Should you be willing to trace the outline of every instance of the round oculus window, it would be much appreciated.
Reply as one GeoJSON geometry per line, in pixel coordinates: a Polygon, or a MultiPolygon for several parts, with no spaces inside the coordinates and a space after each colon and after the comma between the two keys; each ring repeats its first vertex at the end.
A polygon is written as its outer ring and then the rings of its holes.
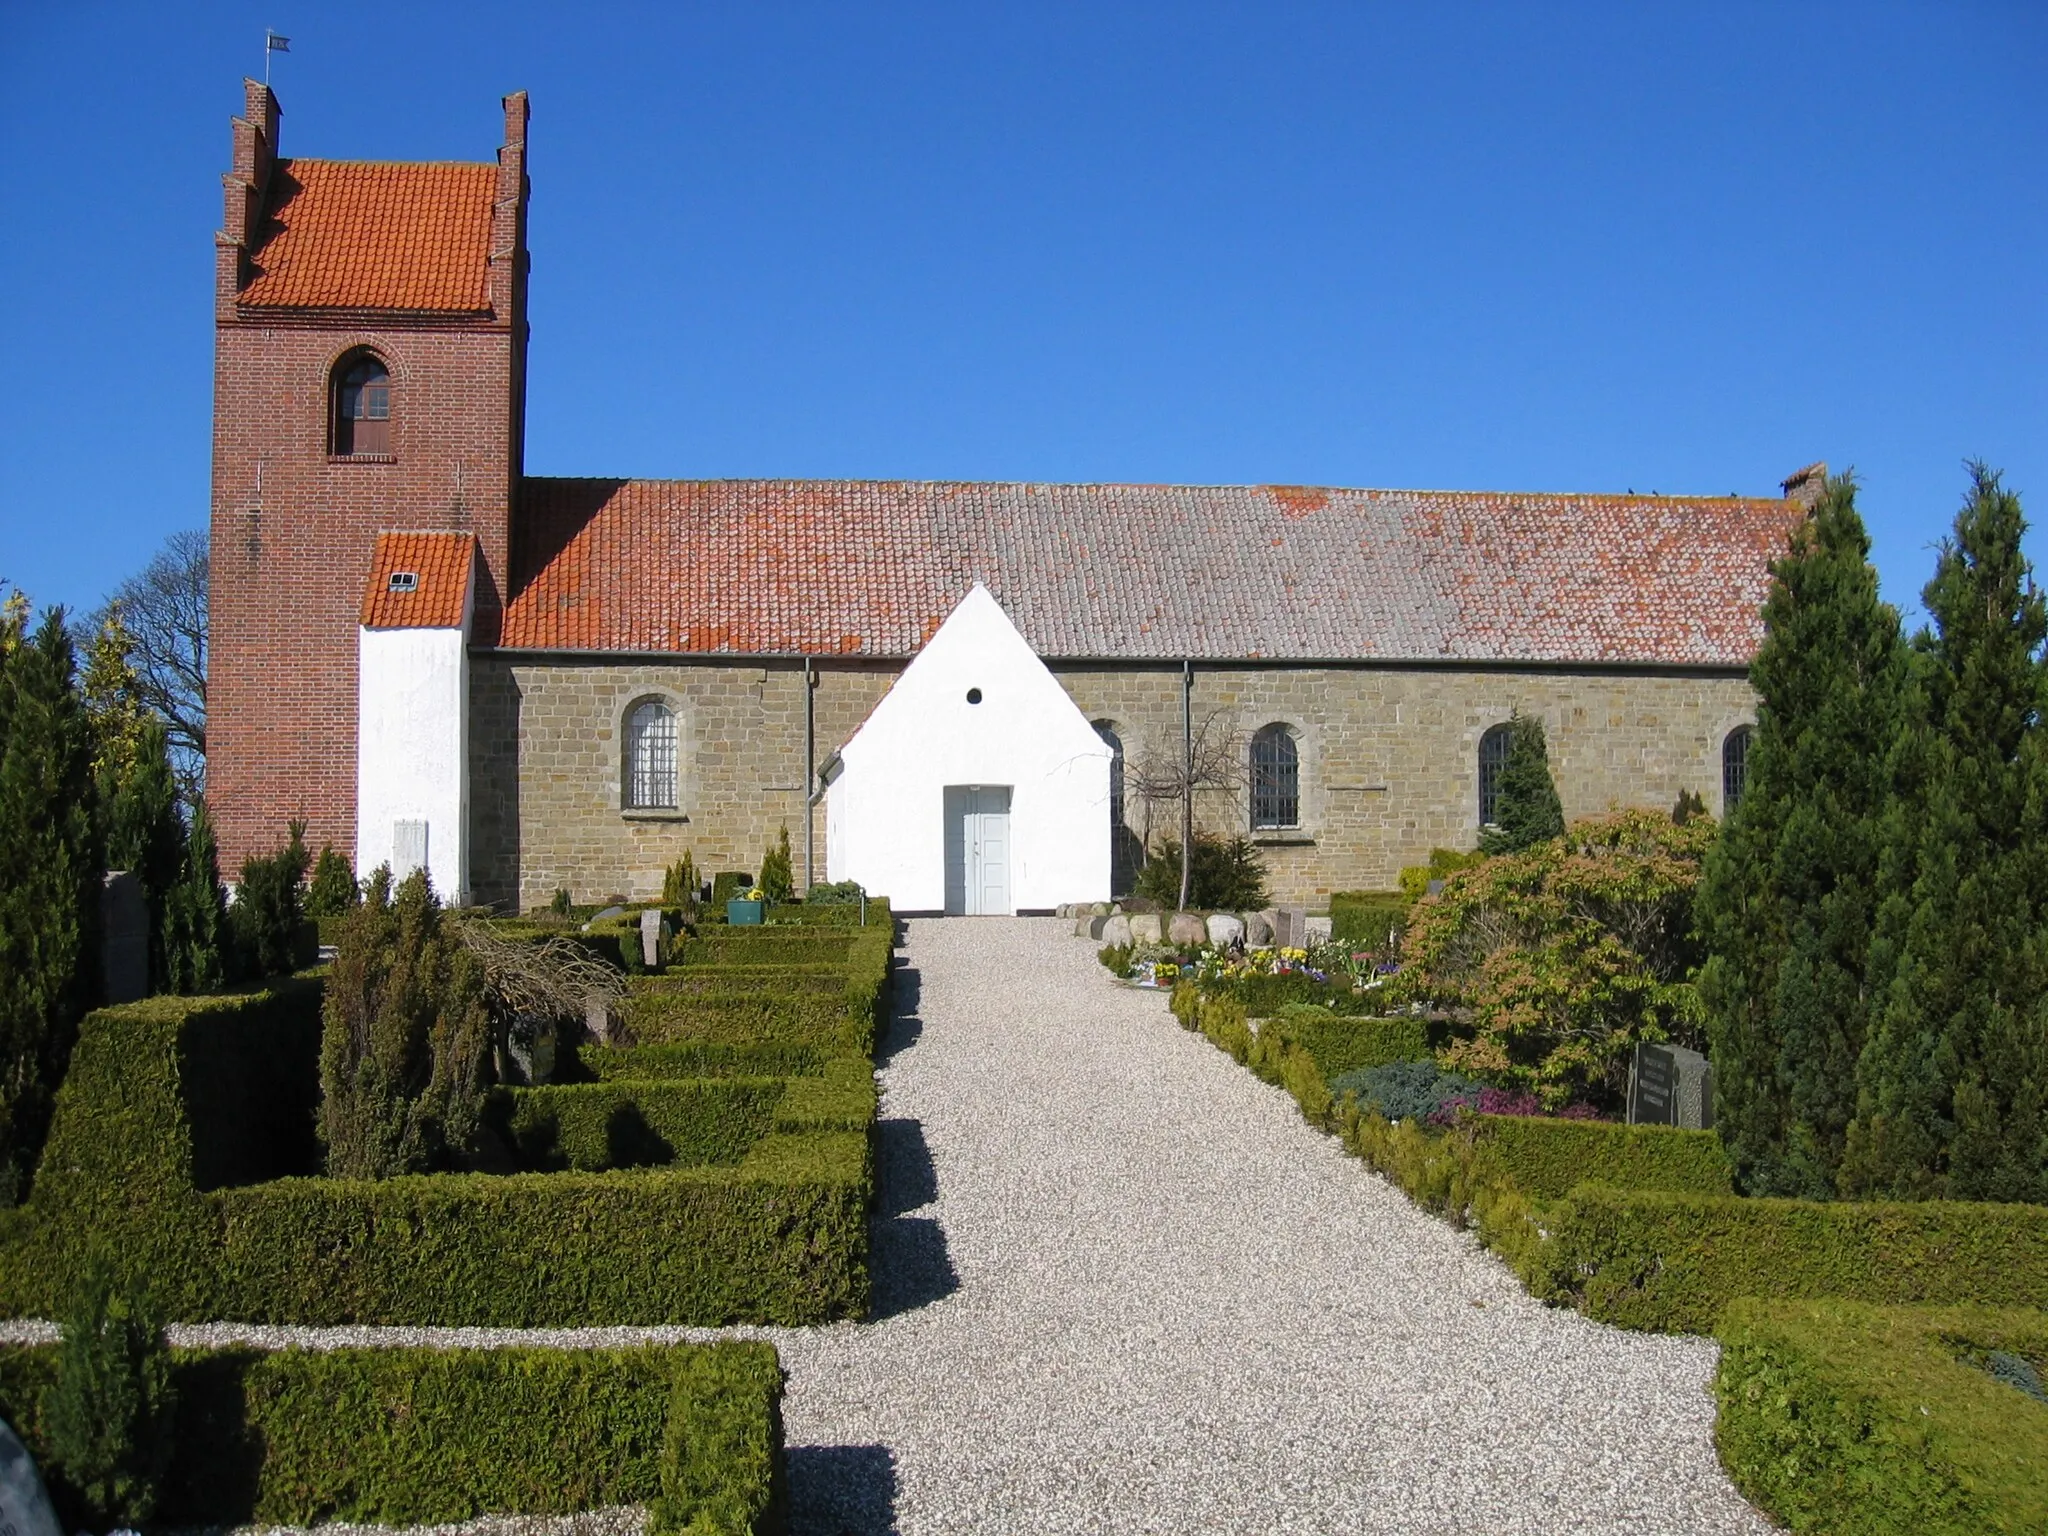
{"type": "Polygon", "coordinates": [[[966,694],[966,701],[971,705],[978,705],[982,700],[982,690],[977,687],[969,689],[966,694]]]}

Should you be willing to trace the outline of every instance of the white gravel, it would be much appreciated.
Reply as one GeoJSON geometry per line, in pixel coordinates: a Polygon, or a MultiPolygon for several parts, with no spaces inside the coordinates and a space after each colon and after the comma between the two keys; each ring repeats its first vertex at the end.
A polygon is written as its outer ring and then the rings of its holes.
{"type": "MultiPolygon", "coordinates": [[[[1045,918],[912,920],[882,1076],[882,1213],[875,1232],[879,1321],[806,1330],[177,1327],[174,1342],[326,1347],[381,1344],[582,1346],[741,1336],[775,1341],[791,1376],[785,1406],[794,1533],[1117,1532],[1687,1533],[1771,1531],[1730,1485],[1711,1450],[1713,1341],[1624,1333],[1533,1302],[1499,1261],[1405,1198],[1302,1121],[1290,1100],[1172,1021],[1163,997],[1116,986],[1066,924],[1045,918]]],[[[467,1532],[607,1532],[637,1528],[633,1511],[567,1522],[474,1522],[467,1532]]],[[[55,1337],[44,1324],[0,1324],[0,1338],[55,1337]]]]}

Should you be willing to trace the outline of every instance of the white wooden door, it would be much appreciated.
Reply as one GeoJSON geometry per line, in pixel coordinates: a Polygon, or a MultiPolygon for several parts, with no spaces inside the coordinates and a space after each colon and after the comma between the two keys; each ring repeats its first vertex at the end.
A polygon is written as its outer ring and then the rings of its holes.
{"type": "Polygon", "coordinates": [[[946,910],[951,915],[1011,915],[1014,911],[1010,895],[1010,786],[949,786],[944,789],[946,880],[946,910]]]}

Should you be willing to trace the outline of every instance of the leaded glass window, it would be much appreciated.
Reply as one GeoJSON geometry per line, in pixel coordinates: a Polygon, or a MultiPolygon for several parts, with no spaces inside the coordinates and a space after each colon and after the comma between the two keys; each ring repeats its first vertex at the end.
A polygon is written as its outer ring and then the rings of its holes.
{"type": "Polygon", "coordinates": [[[1498,818],[1500,780],[1507,759],[1512,731],[1510,724],[1502,723],[1489,728],[1480,740],[1478,768],[1479,794],[1479,819],[1482,826],[1493,825],[1498,818]]]}
{"type": "Polygon", "coordinates": [[[649,700],[637,705],[629,715],[626,736],[626,807],[634,809],[675,809],[678,802],[678,747],[675,714],[661,701],[649,700]]]}
{"type": "Polygon", "coordinates": [[[1290,828],[1300,825],[1299,752],[1295,737],[1286,726],[1273,723],[1256,732],[1251,745],[1251,823],[1254,830],[1290,828]]]}

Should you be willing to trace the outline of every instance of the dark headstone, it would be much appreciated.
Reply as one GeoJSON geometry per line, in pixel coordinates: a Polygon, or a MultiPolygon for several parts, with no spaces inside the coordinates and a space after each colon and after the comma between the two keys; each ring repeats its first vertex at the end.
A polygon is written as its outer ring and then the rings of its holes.
{"type": "Polygon", "coordinates": [[[1643,1044],[1638,1046],[1630,1075],[1628,1099],[1628,1123],[1676,1125],[1678,1065],[1672,1049],[1662,1046],[1643,1044]]]}
{"type": "Polygon", "coordinates": [[[101,896],[102,946],[102,979],[104,998],[108,1004],[127,1003],[149,995],[149,914],[138,878],[133,873],[111,872],[104,876],[101,896]]]}

